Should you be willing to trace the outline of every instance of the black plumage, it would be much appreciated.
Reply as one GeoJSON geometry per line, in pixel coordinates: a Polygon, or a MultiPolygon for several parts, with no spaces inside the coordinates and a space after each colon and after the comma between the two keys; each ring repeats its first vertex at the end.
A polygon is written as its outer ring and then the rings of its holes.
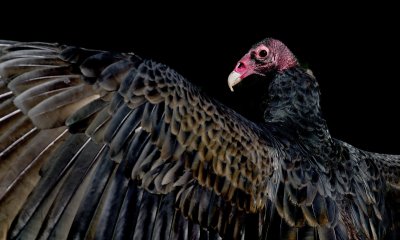
{"type": "Polygon", "coordinates": [[[395,239],[398,234],[397,203],[386,196],[398,196],[400,157],[366,152],[331,137],[319,105],[319,89],[315,76],[299,66],[296,59],[286,46],[274,39],[265,39],[254,46],[239,62],[228,82],[231,88],[249,75],[258,75],[270,84],[265,90],[268,94],[263,123],[257,124],[207,96],[176,72],[165,65],[130,54],[115,53],[43,43],[0,42],[0,237],[12,239],[92,239],[373,239],[395,239]]]}

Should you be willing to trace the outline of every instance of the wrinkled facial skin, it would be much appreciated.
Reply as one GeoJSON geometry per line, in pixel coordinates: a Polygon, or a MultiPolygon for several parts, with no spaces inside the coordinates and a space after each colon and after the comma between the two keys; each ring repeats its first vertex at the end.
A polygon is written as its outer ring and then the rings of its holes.
{"type": "Polygon", "coordinates": [[[239,60],[235,68],[229,76],[228,79],[228,84],[232,92],[233,90],[233,86],[237,84],[242,80],[250,75],[255,74],[263,76],[267,73],[277,71],[282,71],[287,68],[297,65],[297,61],[294,56],[286,46],[281,42],[277,40],[273,39],[265,39],[251,48],[249,52],[244,55],[241,60],[239,60]]]}
{"type": "Polygon", "coordinates": [[[244,56],[238,63],[234,71],[240,73],[242,79],[252,74],[265,75],[264,72],[271,71],[277,66],[275,55],[275,53],[271,51],[268,47],[263,44],[260,44],[244,56]]]}

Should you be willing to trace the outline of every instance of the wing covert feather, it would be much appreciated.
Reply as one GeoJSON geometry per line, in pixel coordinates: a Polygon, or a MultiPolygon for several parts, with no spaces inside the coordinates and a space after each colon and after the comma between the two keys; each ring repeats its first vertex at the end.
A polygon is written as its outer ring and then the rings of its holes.
{"type": "MultiPolygon", "coordinates": [[[[19,238],[31,233],[42,238],[65,238],[204,239],[237,239],[241,236],[271,237],[268,233],[269,226],[282,228],[280,237],[290,239],[304,236],[313,239],[347,239],[342,217],[344,210],[337,205],[343,195],[354,192],[358,195],[348,209],[348,216],[370,239],[382,235],[382,229],[374,229],[374,221],[383,219],[382,199],[377,193],[381,179],[372,166],[360,165],[374,174],[349,178],[350,174],[344,171],[327,169],[322,161],[289,154],[290,143],[281,140],[272,125],[257,125],[220,103],[207,96],[179,74],[165,65],[130,54],[124,54],[43,43],[0,43],[0,150],[0,156],[8,159],[0,163],[0,180],[5,179],[0,187],[0,208],[7,208],[7,213],[13,221],[0,215],[1,234],[9,229],[9,236],[19,238]],[[11,193],[20,191],[25,203],[13,205],[7,202],[11,193]],[[30,175],[32,187],[15,188],[25,175],[30,175]],[[21,152],[32,152],[35,156],[22,161],[17,158],[21,152]],[[12,173],[3,174],[15,160],[19,162],[12,173]],[[32,150],[36,140],[43,141],[40,149],[32,150]],[[371,180],[367,187],[363,179],[371,180]],[[50,138],[44,142],[46,132],[50,138]]],[[[394,176],[395,170],[386,167],[384,172],[392,185],[398,185],[398,178],[394,176]]]]}
{"type": "MultiPolygon", "coordinates": [[[[164,65],[129,54],[121,54],[43,43],[16,43],[2,49],[0,68],[2,91],[11,93],[2,95],[10,100],[1,109],[12,118],[20,118],[21,126],[27,126],[15,134],[15,138],[3,137],[13,142],[35,126],[40,131],[66,126],[71,133],[86,133],[95,143],[108,146],[106,151],[84,145],[82,152],[93,152],[87,163],[94,161],[96,155],[106,158],[105,151],[119,166],[113,175],[111,165],[104,168],[94,167],[110,178],[107,188],[102,182],[98,187],[93,186],[94,182],[98,182],[91,171],[77,168],[72,156],[57,157],[61,162],[49,159],[42,168],[43,177],[30,195],[14,222],[12,236],[22,236],[27,229],[42,237],[65,236],[58,226],[70,225],[73,236],[105,236],[109,234],[125,235],[124,213],[111,215],[122,229],[120,233],[100,233],[98,227],[107,224],[100,219],[109,219],[109,206],[119,205],[123,209],[128,207],[126,200],[132,201],[132,195],[124,188],[119,192],[121,199],[113,197],[112,183],[121,178],[136,184],[147,191],[139,201],[150,206],[148,201],[154,201],[163,205],[164,200],[151,197],[153,193],[166,195],[166,199],[175,199],[179,213],[204,227],[215,229],[222,235],[226,235],[227,223],[233,223],[235,235],[240,233],[240,218],[231,217],[246,212],[256,212],[263,207],[265,196],[261,193],[265,187],[265,181],[272,172],[271,163],[277,154],[265,141],[262,129],[233,111],[208,97],[177,73],[164,65]],[[73,176],[76,180],[81,179],[83,183],[78,195],[71,195],[72,186],[68,187],[56,178],[48,182],[48,177],[57,175],[64,165],[71,169],[61,175],[65,178],[73,176]],[[88,202],[85,191],[93,191],[98,200],[95,205],[88,202]],[[104,213],[83,212],[82,206],[92,206],[104,213]],[[93,230],[85,230],[74,222],[82,217],[84,225],[93,230]],[[35,217],[43,209],[48,209],[44,219],[35,217]],[[226,212],[214,209],[213,203],[218,203],[226,212]],[[41,190],[49,193],[48,197],[38,195],[41,190]],[[44,221],[47,227],[38,226],[36,221],[44,221]],[[67,217],[64,209],[74,214],[67,217]],[[16,109],[22,113],[11,115],[16,109]],[[35,201],[43,198],[49,201],[35,201]]],[[[167,227],[178,232],[165,234],[172,238],[184,233],[199,237],[205,234],[196,224],[185,224],[177,228],[176,224],[188,221],[177,216],[173,223],[167,227]]],[[[152,224],[160,224],[164,221],[160,214],[167,211],[155,208],[146,213],[138,204],[136,218],[141,216],[152,224]]],[[[75,142],[74,138],[68,137],[68,142],[59,146],[61,153],[71,149],[69,141],[75,142]]],[[[6,147],[11,144],[6,141],[1,141],[6,147]]],[[[134,229],[131,236],[139,236],[134,229]]],[[[146,234],[151,237],[151,227],[146,234]]]]}

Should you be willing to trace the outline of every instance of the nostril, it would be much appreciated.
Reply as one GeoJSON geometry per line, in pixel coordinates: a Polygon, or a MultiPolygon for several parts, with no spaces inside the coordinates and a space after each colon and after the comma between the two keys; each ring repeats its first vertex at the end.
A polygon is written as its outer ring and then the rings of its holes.
{"type": "Polygon", "coordinates": [[[237,67],[237,69],[240,69],[245,68],[245,65],[241,62],[240,61],[237,67]]]}

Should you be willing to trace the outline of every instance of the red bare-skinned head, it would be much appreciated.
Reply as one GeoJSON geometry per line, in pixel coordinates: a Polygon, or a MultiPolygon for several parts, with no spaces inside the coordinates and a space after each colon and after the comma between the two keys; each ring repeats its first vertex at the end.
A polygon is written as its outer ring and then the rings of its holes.
{"type": "Polygon", "coordinates": [[[243,79],[253,74],[264,75],[267,73],[276,71],[278,72],[298,65],[297,60],[290,50],[281,42],[272,38],[268,38],[254,45],[242,58],[237,64],[233,72],[229,75],[228,82],[229,87],[233,92],[233,86],[239,83],[243,79]]]}

